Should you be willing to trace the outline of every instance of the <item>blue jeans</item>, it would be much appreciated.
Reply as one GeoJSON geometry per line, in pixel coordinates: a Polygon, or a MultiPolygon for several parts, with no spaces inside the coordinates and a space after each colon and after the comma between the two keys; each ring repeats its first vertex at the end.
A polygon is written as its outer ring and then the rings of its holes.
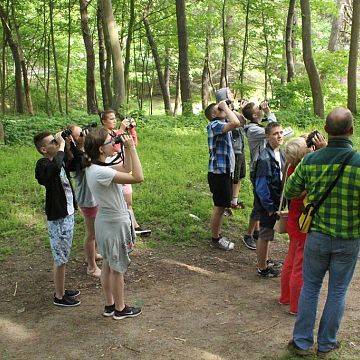
{"type": "Polygon", "coordinates": [[[319,295],[324,277],[327,271],[329,271],[328,293],[325,305],[320,322],[317,339],[318,345],[318,350],[325,352],[333,349],[336,343],[336,336],[344,312],[346,291],[353,275],[359,252],[360,239],[348,240],[336,238],[317,232],[310,232],[307,238],[304,252],[303,273],[303,286],[300,297],[297,317],[293,332],[293,339],[298,347],[304,350],[308,349],[314,344],[313,334],[319,295]]]}

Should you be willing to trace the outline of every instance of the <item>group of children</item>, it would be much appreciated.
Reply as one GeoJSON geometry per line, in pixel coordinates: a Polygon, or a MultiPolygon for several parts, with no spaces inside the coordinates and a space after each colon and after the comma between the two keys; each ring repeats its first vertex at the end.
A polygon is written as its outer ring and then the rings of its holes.
{"type": "Polygon", "coordinates": [[[145,236],[150,234],[150,230],[142,229],[136,221],[132,207],[132,191],[131,184],[143,181],[142,167],[136,150],[137,138],[134,124],[130,124],[128,118],[122,121],[120,129],[116,130],[116,115],[114,111],[108,110],[100,114],[102,127],[90,130],[74,125],[70,125],[67,132],[59,132],[54,136],[48,131],[42,132],[34,137],[34,143],[39,153],[43,156],[36,164],[35,175],[38,182],[46,188],[45,209],[51,248],[54,261],[54,281],[55,291],[53,299],[54,305],[69,307],[81,305],[78,296],[81,291],[65,289],[65,268],[69,258],[73,237],[75,209],[79,206],[84,217],[86,232],[85,251],[87,263],[87,274],[101,279],[103,293],[105,300],[104,316],[119,319],[138,316],[142,309],[126,305],[124,301],[124,275],[130,262],[129,254],[132,250],[136,233],[145,236]],[[76,183],[75,192],[72,186],[70,173],[74,175],[76,183]],[[95,262],[102,258],[102,270],[95,262]]]}

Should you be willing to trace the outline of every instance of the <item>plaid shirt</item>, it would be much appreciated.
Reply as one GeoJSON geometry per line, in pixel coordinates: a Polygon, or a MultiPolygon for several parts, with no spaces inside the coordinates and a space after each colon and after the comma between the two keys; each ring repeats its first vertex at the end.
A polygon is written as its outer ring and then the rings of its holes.
{"type": "Polygon", "coordinates": [[[232,140],[231,131],[223,133],[223,129],[226,123],[218,119],[213,119],[207,126],[208,139],[209,153],[209,162],[208,171],[216,174],[233,173],[235,165],[235,158],[232,144],[232,140]]]}
{"type": "MultiPolygon", "coordinates": [[[[311,230],[316,231],[339,238],[348,239],[360,239],[360,153],[354,154],[334,188],[319,208],[313,218],[311,230]]],[[[294,173],[288,179],[285,190],[285,196],[288,198],[296,198],[306,189],[309,202],[318,201],[335,178],[340,167],[348,153],[352,150],[352,142],[346,138],[337,138],[335,139],[330,139],[327,147],[307,155],[296,168],[294,173]]]]}

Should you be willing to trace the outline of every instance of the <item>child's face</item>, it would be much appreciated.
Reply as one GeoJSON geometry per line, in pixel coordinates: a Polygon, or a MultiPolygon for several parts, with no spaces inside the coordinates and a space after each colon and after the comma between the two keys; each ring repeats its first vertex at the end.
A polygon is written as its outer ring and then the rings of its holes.
{"type": "Polygon", "coordinates": [[[112,156],[116,150],[115,151],[114,146],[113,139],[109,134],[104,143],[101,147],[102,149],[102,153],[107,157],[112,156]]]}
{"type": "Polygon", "coordinates": [[[266,137],[270,145],[274,150],[278,148],[282,145],[283,141],[283,130],[281,126],[277,126],[277,127],[272,128],[270,134],[267,134],[266,137]]]}
{"type": "Polygon", "coordinates": [[[59,146],[55,139],[53,135],[50,135],[43,139],[43,144],[44,144],[40,149],[42,154],[46,157],[51,158],[54,156],[55,156],[59,149],[59,146]]]}
{"type": "Polygon", "coordinates": [[[105,116],[107,117],[101,122],[103,122],[103,126],[108,130],[114,130],[116,127],[116,117],[114,113],[109,113],[105,116]]]}
{"type": "Polygon", "coordinates": [[[213,118],[225,119],[226,117],[226,113],[221,109],[219,109],[218,104],[216,104],[213,109],[213,118]]]}

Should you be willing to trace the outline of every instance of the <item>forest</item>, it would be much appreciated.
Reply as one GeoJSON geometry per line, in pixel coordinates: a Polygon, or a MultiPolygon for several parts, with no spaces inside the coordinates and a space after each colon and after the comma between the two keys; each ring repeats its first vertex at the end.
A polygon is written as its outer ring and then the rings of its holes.
{"type": "Polygon", "coordinates": [[[212,101],[215,89],[229,85],[238,98],[268,99],[272,107],[284,113],[289,120],[305,119],[314,116],[323,118],[326,110],[343,104],[356,114],[357,86],[357,70],[360,5],[359,0],[251,0],[178,1],[92,0],[40,0],[34,1],[2,0],[0,7],[1,26],[0,67],[0,111],[2,115],[25,114],[64,115],[78,112],[96,114],[100,110],[109,108],[139,116],[165,113],[169,115],[198,113],[212,101]]]}

